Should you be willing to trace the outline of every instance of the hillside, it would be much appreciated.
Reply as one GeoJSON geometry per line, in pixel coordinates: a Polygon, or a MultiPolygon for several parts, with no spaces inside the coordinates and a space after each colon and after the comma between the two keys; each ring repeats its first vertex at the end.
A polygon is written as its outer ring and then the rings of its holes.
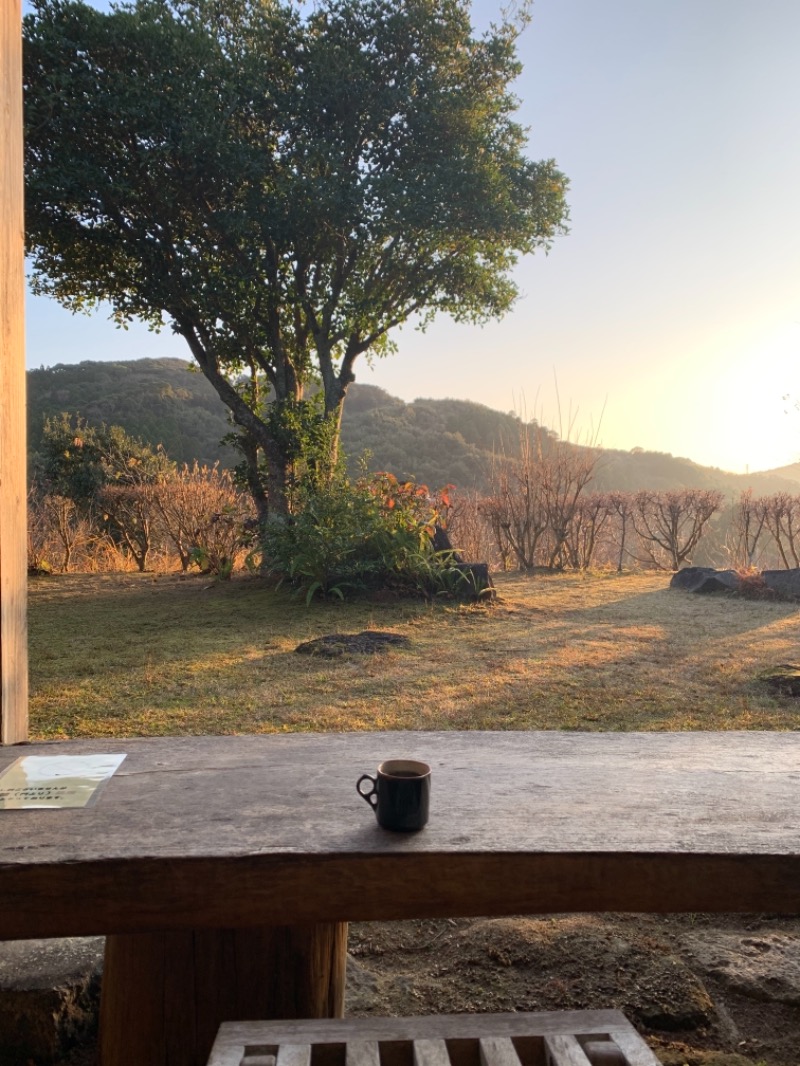
{"type": "Polygon", "coordinates": [[[783,480],[787,480],[796,482],[800,482],[800,462],[788,465],[765,472],[765,474],[771,475],[779,478],[783,480]]]}
{"type": "Polygon", "coordinates": [[[418,480],[434,487],[452,483],[463,488],[482,488],[487,485],[494,455],[504,452],[513,453],[519,434],[519,423],[516,418],[468,401],[419,399],[407,404],[374,386],[360,386],[352,385],[345,404],[342,435],[343,448],[353,464],[367,451],[370,456],[370,468],[390,471],[402,479],[418,480]]]}
{"type": "Polygon", "coordinates": [[[61,365],[29,371],[27,375],[28,401],[28,448],[34,454],[40,445],[44,420],[62,413],[79,414],[92,424],[120,425],[132,435],[154,444],[161,443],[169,456],[180,463],[196,460],[210,464],[218,460],[229,466],[236,462],[233,450],[218,443],[230,429],[226,409],[205,377],[181,360],[168,358],[113,362],[86,361],[75,365],[61,365]]]}
{"type": "MultiPolygon", "coordinates": [[[[80,414],[91,423],[119,424],[129,433],[154,444],[161,443],[169,456],[179,462],[236,463],[234,451],[218,442],[230,429],[226,410],[206,378],[179,359],[162,358],[119,362],[87,362],[28,371],[29,451],[34,454],[39,445],[44,418],[66,412],[80,414]]],[[[493,455],[513,452],[520,432],[518,418],[469,401],[418,399],[408,404],[377,387],[355,383],[348,392],[342,430],[343,447],[355,472],[361,456],[368,453],[370,469],[387,470],[404,479],[415,479],[435,487],[453,483],[461,489],[487,489],[493,455]]],[[[596,489],[632,491],[640,489],[716,488],[733,497],[749,487],[759,496],[781,491],[797,493],[800,480],[800,463],[767,472],[737,475],[669,455],[637,449],[631,451],[603,450],[595,482],[596,489]]]]}
{"type": "Polygon", "coordinates": [[[679,458],[666,453],[645,451],[637,448],[629,452],[603,449],[594,487],[604,490],[634,491],[645,488],[657,491],[678,488],[718,489],[727,495],[737,497],[743,490],[752,489],[755,495],[768,495],[779,492],[798,493],[800,477],[794,480],[775,471],[757,472],[746,475],[727,472],[715,467],[702,466],[686,458],[679,458]]]}

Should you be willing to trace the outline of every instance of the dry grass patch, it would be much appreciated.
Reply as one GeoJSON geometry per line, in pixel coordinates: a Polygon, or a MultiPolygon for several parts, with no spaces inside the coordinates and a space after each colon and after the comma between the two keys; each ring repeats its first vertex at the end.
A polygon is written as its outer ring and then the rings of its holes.
{"type": "Polygon", "coordinates": [[[216,585],[193,575],[60,575],[34,581],[30,590],[31,720],[34,737],[382,729],[704,729],[795,728],[800,710],[791,698],[771,695],[753,679],[760,669],[792,659],[800,637],[800,611],[796,605],[670,592],[667,574],[615,575],[500,576],[496,604],[470,607],[410,602],[305,605],[251,577],[216,585]],[[378,628],[407,635],[413,646],[373,655],[347,655],[335,660],[295,655],[297,644],[331,632],[355,632],[378,628]]]}

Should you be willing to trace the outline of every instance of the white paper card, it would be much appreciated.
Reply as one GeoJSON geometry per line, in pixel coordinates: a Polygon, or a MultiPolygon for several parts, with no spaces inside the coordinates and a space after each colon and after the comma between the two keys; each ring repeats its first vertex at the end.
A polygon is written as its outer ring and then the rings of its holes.
{"type": "Polygon", "coordinates": [[[125,754],[21,756],[0,774],[0,809],[59,808],[84,807],[93,802],[101,785],[111,777],[125,758],[125,754]]]}

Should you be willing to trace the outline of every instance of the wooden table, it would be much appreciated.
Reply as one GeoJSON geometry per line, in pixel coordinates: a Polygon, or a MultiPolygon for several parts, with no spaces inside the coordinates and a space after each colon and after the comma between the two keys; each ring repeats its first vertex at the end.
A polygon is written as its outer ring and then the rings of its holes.
{"type": "MultiPolygon", "coordinates": [[[[93,808],[55,811],[0,811],[0,938],[109,934],[103,1008],[104,1066],[202,1063],[220,1019],[250,1016],[323,1016],[341,1010],[346,925],[349,920],[594,911],[741,911],[800,912],[800,735],[793,733],[458,733],[454,732],[177,738],[59,743],[60,753],[127,751],[128,756],[93,808]],[[354,788],[357,777],[393,755],[425,759],[434,768],[430,825],[418,835],[385,833],[354,788]]],[[[21,754],[52,753],[52,744],[0,749],[0,769],[21,754]]]]}

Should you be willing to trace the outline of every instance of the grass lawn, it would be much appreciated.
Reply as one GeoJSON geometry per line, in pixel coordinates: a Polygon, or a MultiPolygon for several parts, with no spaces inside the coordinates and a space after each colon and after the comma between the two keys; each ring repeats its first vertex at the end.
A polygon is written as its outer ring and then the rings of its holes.
{"type": "Polygon", "coordinates": [[[534,576],[500,575],[496,604],[470,607],[416,602],[306,604],[249,576],[216,585],[197,575],[61,575],[32,580],[30,590],[31,738],[390,729],[568,729],[601,730],[794,729],[800,721],[800,703],[768,694],[755,678],[762,668],[799,658],[800,610],[799,606],[669,591],[667,573],[534,576]],[[380,629],[408,635],[413,645],[374,655],[349,655],[333,660],[294,654],[298,643],[326,633],[380,629]]]}

